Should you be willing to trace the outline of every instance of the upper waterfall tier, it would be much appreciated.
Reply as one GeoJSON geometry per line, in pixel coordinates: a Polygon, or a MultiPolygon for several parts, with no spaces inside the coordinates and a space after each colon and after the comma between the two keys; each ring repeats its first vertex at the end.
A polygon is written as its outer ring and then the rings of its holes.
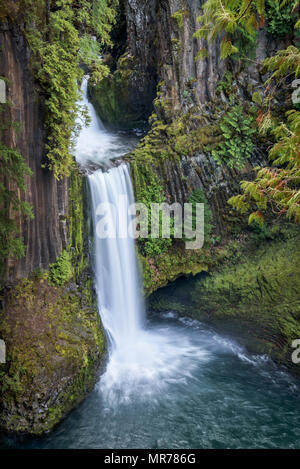
{"type": "Polygon", "coordinates": [[[83,105],[87,108],[90,119],[90,126],[83,126],[82,118],[78,117],[77,122],[82,128],[76,142],[75,154],[76,160],[81,167],[85,168],[91,166],[95,167],[105,165],[109,165],[110,160],[121,157],[133,149],[137,142],[137,138],[124,134],[112,133],[105,129],[101,121],[97,115],[94,107],[88,99],[88,76],[84,76],[81,88],[82,99],[78,104],[83,105]]]}

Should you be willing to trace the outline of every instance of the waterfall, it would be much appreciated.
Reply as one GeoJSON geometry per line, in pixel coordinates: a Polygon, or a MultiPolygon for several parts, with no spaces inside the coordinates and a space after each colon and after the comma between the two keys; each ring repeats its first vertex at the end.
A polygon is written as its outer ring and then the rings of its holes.
{"type": "MultiPolygon", "coordinates": [[[[128,234],[129,219],[128,210],[129,206],[134,203],[134,196],[127,163],[123,163],[119,166],[111,168],[104,172],[101,168],[88,176],[92,206],[92,215],[94,230],[94,260],[95,284],[97,293],[99,312],[109,339],[110,352],[121,349],[124,354],[129,345],[136,343],[139,332],[143,328],[144,316],[144,309],[137,265],[134,241],[128,234]],[[116,230],[114,237],[100,238],[97,234],[97,224],[100,219],[98,215],[98,207],[102,204],[107,207],[109,203],[116,211],[116,218],[112,211],[108,211],[109,222],[116,230]],[[119,230],[121,223],[125,229],[123,236],[119,236],[119,230]],[[122,203],[121,214],[119,209],[120,199],[122,203]]],[[[122,156],[130,150],[130,142],[125,138],[111,133],[106,130],[97,115],[93,106],[88,99],[88,77],[84,77],[81,89],[83,104],[87,107],[91,121],[89,126],[82,129],[78,138],[76,148],[76,160],[83,168],[91,163],[101,165],[105,162],[109,167],[109,160],[117,156],[122,156]]]]}
{"type": "MultiPolygon", "coordinates": [[[[98,302],[103,324],[109,336],[111,346],[115,348],[120,347],[126,347],[126,344],[135,342],[142,327],[144,312],[140,291],[140,283],[138,279],[138,273],[134,241],[125,231],[122,238],[118,235],[121,222],[125,228],[129,226],[128,208],[134,201],[132,186],[127,165],[123,164],[104,173],[100,170],[90,175],[89,179],[92,201],[93,224],[95,229],[94,242],[95,264],[95,279],[98,298],[98,302]],[[98,218],[97,211],[99,204],[110,204],[117,209],[122,200],[122,213],[116,217],[116,235],[114,238],[100,239],[96,231],[98,218]]],[[[115,225],[115,222],[112,211],[108,211],[111,225],[115,225]]]]}
{"type": "Polygon", "coordinates": [[[181,380],[186,378],[197,364],[207,356],[207,352],[193,345],[190,340],[180,329],[146,327],[144,306],[141,293],[141,283],[137,265],[134,240],[123,230],[130,222],[128,208],[134,201],[134,197],[128,167],[126,162],[115,168],[109,162],[112,158],[126,154],[131,149],[134,142],[125,136],[111,133],[104,128],[87,96],[87,77],[82,84],[83,102],[88,108],[91,119],[91,125],[81,131],[77,141],[76,158],[80,166],[90,168],[108,166],[107,172],[99,169],[88,175],[91,197],[91,206],[94,231],[94,240],[93,244],[95,281],[98,300],[99,313],[109,341],[109,358],[106,370],[100,381],[98,386],[106,407],[113,406],[117,408],[121,401],[127,403],[134,395],[134,400],[143,399],[161,392],[176,375],[181,380]],[[115,236],[104,238],[98,236],[97,225],[104,216],[114,229],[115,236]],[[99,211],[101,204],[116,208],[116,217],[113,210],[99,211]]]}

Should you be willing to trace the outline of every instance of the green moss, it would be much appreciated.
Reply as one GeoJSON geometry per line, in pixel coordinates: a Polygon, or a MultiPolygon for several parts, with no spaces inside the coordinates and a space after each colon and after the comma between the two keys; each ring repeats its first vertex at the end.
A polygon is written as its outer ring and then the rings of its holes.
{"type": "Polygon", "coordinates": [[[161,292],[157,292],[151,299],[152,306],[161,310],[173,308],[177,312],[211,324],[224,333],[237,338],[242,343],[252,352],[270,355],[276,362],[287,366],[300,375],[299,365],[294,365],[291,361],[291,356],[293,351],[292,342],[300,337],[300,301],[299,297],[300,283],[300,253],[299,230],[295,227],[289,226],[278,231],[276,238],[272,242],[268,239],[259,241],[251,239],[245,244],[235,242],[215,251],[214,258],[210,265],[209,275],[201,275],[194,280],[179,284],[173,292],[165,295],[161,292]],[[171,296],[171,304],[167,301],[171,296]]]}
{"type": "Polygon", "coordinates": [[[126,53],[119,59],[117,68],[115,72],[102,79],[98,84],[91,83],[89,87],[90,96],[99,116],[104,124],[112,128],[120,130],[131,130],[135,128],[145,128],[145,117],[138,105],[133,99],[134,90],[131,85],[131,80],[135,73],[134,67],[133,58],[126,53]]]}
{"type": "Polygon", "coordinates": [[[210,264],[210,254],[209,250],[205,249],[190,251],[185,250],[183,243],[174,243],[167,252],[162,253],[151,258],[139,254],[140,269],[143,273],[144,287],[146,296],[149,296],[153,292],[169,283],[174,281],[181,276],[195,275],[199,273],[208,271],[210,264]]]}
{"type": "Polygon", "coordinates": [[[298,292],[300,288],[300,253],[299,232],[293,238],[275,242],[270,245],[264,243],[260,248],[251,255],[243,256],[238,265],[225,267],[222,271],[203,281],[199,281],[193,296],[199,317],[203,315],[211,317],[213,322],[226,324],[226,329],[249,327],[246,339],[247,343],[256,348],[258,341],[262,352],[266,348],[275,360],[291,365],[292,341],[300,337],[300,305],[298,292]],[[204,314],[204,304],[206,310],[204,314]]]}
{"type": "Polygon", "coordinates": [[[88,225],[85,213],[85,179],[74,169],[71,176],[69,190],[70,210],[66,222],[69,232],[70,241],[66,249],[62,251],[55,263],[50,266],[48,272],[34,271],[29,279],[24,279],[10,292],[5,297],[5,308],[0,315],[0,336],[7,343],[8,365],[0,365],[0,426],[9,431],[39,434],[49,430],[57,423],[92,390],[98,375],[99,367],[104,357],[105,347],[104,333],[101,326],[93,289],[93,280],[87,255],[88,233],[88,225]]]}
{"type": "Polygon", "coordinates": [[[31,281],[24,278],[7,298],[6,307],[0,318],[0,334],[7,343],[8,363],[0,366],[1,396],[0,423],[3,428],[9,431],[39,434],[49,430],[57,423],[92,390],[98,375],[99,366],[103,358],[105,350],[105,341],[96,306],[85,295],[81,288],[71,291],[72,283],[63,288],[50,286],[46,279],[31,281]]]}
{"type": "MultiPolygon", "coordinates": [[[[150,131],[134,151],[127,158],[130,163],[132,179],[137,202],[142,202],[150,209],[151,203],[160,203],[168,201],[166,190],[168,177],[165,173],[165,162],[171,162],[173,167],[181,174],[180,163],[182,155],[191,156],[204,151],[209,151],[217,145],[220,139],[218,127],[214,125],[205,125],[199,127],[199,116],[190,112],[177,117],[174,121],[168,124],[158,119],[154,113],[149,120],[152,124],[150,131]]],[[[147,292],[153,291],[159,286],[165,285],[168,280],[172,281],[182,274],[197,273],[207,268],[203,258],[207,259],[207,255],[201,252],[190,254],[184,248],[184,242],[172,239],[172,222],[171,224],[171,239],[139,239],[138,245],[144,272],[144,284],[147,292]]],[[[206,217],[208,221],[207,229],[211,222],[210,211],[206,200],[206,217]]],[[[205,199],[201,195],[201,202],[205,199]]]]}
{"type": "MultiPolygon", "coordinates": [[[[168,124],[163,121],[158,119],[156,113],[150,117],[151,128],[147,135],[141,141],[138,147],[131,155],[130,161],[134,161],[136,165],[141,167],[143,163],[155,168],[159,167],[160,161],[167,161],[180,162],[181,156],[193,156],[198,153],[204,152],[208,152],[215,148],[222,139],[220,128],[216,125],[212,124],[208,125],[201,125],[201,120],[199,123],[199,116],[195,111],[194,115],[192,111],[181,115],[168,124]]],[[[163,105],[160,99],[160,105],[163,105]]]]}
{"type": "Polygon", "coordinates": [[[181,9],[172,14],[172,18],[175,20],[176,20],[179,30],[182,30],[184,25],[184,19],[189,15],[189,11],[187,10],[181,9]]]}

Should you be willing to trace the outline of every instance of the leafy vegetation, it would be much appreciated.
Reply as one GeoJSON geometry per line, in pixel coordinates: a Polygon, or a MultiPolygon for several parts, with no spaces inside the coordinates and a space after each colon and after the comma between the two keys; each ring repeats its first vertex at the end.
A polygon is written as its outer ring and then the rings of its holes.
{"type": "Polygon", "coordinates": [[[187,16],[188,12],[187,10],[181,9],[172,14],[172,18],[176,20],[179,30],[182,30],[183,28],[184,22],[184,18],[187,16]]]}
{"type": "Polygon", "coordinates": [[[254,127],[254,119],[250,116],[245,114],[241,105],[235,105],[223,116],[220,125],[222,132],[222,137],[223,141],[219,143],[218,147],[212,151],[212,156],[220,165],[225,163],[229,168],[235,168],[239,170],[243,168],[246,162],[251,156],[254,148],[253,135],[256,131],[254,127]]]}
{"type": "MultiPolygon", "coordinates": [[[[266,4],[264,0],[207,0],[203,6],[203,15],[197,18],[201,26],[195,33],[195,37],[205,39],[212,43],[219,36],[221,40],[221,58],[224,59],[241,51],[239,42],[240,35],[247,37],[251,41],[256,35],[259,27],[264,27],[265,23],[265,16],[269,14],[272,19],[270,25],[271,31],[278,27],[279,33],[283,32],[283,27],[288,29],[294,20],[293,12],[298,4],[298,0],[287,0],[283,2],[279,0],[271,0],[266,4]]],[[[203,48],[198,58],[205,57],[208,51],[203,48]]],[[[300,26],[299,20],[295,26],[300,26]]]]}
{"type": "MultiPolygon", "coordinates": [[[[259,25],[258,19],[258,15],[262,16],[264,11],[264,4],[263,0],[245,0],[241,1],[223,0],[207,0],[203,6],[203,15],[197,18],[201,25],[200,29],[195,32],[195,37],[199,38],[206,39],[210,42],[214,41],[216,37],[221,36],[221,58],[224,59],[231,55],[240,52],[237,44],[233,39],[233,35],[238,32],[246,34],[249,36],[255,37],[257,29],[259,25]]],[[[207,54],[207,50],[203,49],[203,55],[207,54]]]]}
{"type": "Polygon", "coordinates": [[[76,135],[76,117],[81,110],[82,116],[86,117],[84,110],[78,103],[79,96],[78,85],[82,76],[82,71],[79,66],[80,62],[85,63],[91,67],[93,72],[93,80],[97,81],[109,73],[108,67],[104,65],[99,56],[102,47],[110,45],[110,32],[115,19],[115,7],[118,0],[81,0],[74,2],[70,0],[41,0],[37,1],[23,0],[16,5],[12,0],[6,6],[3,13],[13,21],[22,18],[25,24],[24,32],[33,53],[32,66],[45,98],[46,116],[45,124],[47,132],[47,142],[46,146],[48,165],[57,179],[69,175],[74,162],[71,149],[72,145],[72,136],[76,135]]]}
{"type": "MultiPolygon", "coordinates": [[[[218,126],[214,125],[207,125],[197,128],[199,116],[188,113],[178,117],[169,125],[158,119],[157,115],[153,114],[150,119],[152,126],[149,132],[136,149],[131,156],[131,165],[136,197],[137,202],[142,202],[147,206],[151,216],[151,203],[158,203],[160,204],[166,201],[162,183],[159,176],[161,169],[160,164],[164,161],[171,161],[174,166],[178,165],[182,156],[190,156],[205,149],[210,150],[216,147],[221,138],[218,126]]],[[[168,251],[173,242],[174,221],[171,217],[171,239],[157,238],[139,239],[139,250],[143,255],[151,257],[157,256],[168,251]]],[[[162,215],[160,215],[160,228],[163,224],[162,215]]],[[[156,103],[159,106],[165,107],[161,101],[156,103]]]]}
{"type": "MultiPolygon", "coordinates": [[[[164,202],[165,198],[161,184],[161,183],[157,175],[152,171],[148,171],[144,173],[146,178],[145,184],[139,193],[139,202],[145,204],[148,210],[148,227],[144,227],[151,233],[151,221],[154,216],[151,205],[154,203],[160,204],[164,202]]],[[[159,216],[159,220],[157,220],[159,227],[160,234],[158,238],[139,238],[139,247],[142,253],[149,257],[153,257],[167,251],[172,244],[172,240],[162,238],[161,233],[163,218],[163,212],[159,216]]]]}
{"type": "MultiPolygon", "coordinates": [[[[33,217],[32,207],[23,199],[26,186],[26,177],[32,174],[31,170],[26,164],[22,156],[16,148],[10,148],[0,141],[0,171],[1,175],[0,186],[0,269],[2,269],[5,260],[9,257],[19,258],[24,256],[25,252],[25,247],[22,240],[19,236],[18,218],[22,215],[29,219],[33,217]]],[[[3,140],[4,131],[17,132],[18,128],[17,123],[10,122],[5,117],[5,113],[10,103],[0,105],[0,113],[2,120],[0,127],[0,135],[3,140]]]]}
{"type": "Polygon", "coordinates": [[[69,281],[72,276],[72,271],[71,256],[69,252],[65,249],[60,255],[55,263],[49,266],[49,281],[51,285],[58,286],[62,286],[69,281]]]}
{"type": "Polygon", "coordinates": [[[280,6],[279,2],[275,0],[266,0],[266,12],[267,26],[267,30],[272,36],[277,37],[283,37],[287,35],[292,33],[296,22],[297,21],[297,17],[294,11],[293,3],[289,2],[280,6]]]}
{"type": "MultiPolygon", "coordinates": [[[[275,139],[275,144],[270,148],[269,158],[274,166],[258,169],[256,181],[242,181],[241,186],[243,194],[232,197],[228,202],[234,207],[243,213],[250,212],[249,223],[263,224],[264,217],[263,212],[269,210],[278,215],[284,215],[298,223],[300,218],[300,193],[299,189],[300,177],[300,113],[293,104],[284,117],[274,118],[272,114],[272,103],[276,92],[291,79],[300,77],[300,52],[297,46],[291,45],[285,49],[278,52],[273,56],[265,60],[262,73],[271,72],[271,76],[267,79],[264,100],[258,92],[254,94],[253,99],[260,107],[258,114],[257,123],[262,134],[270,133],[275,139]]],[[[277,0],[273,0],[266,3],[260,0],[246,0],[241,2],[226,0],[219,1],[215,0],[207,0],[203,6],[204,14],[198,19],[203,25],[195,35],[212,42],[218,35],[221,39],[221,58],[226,58],[238,52],[237,44],[232,41],[232,35],[240,28],[249,34],[254,36],[259,26],[263,27],[265,23],[265,15],[269,15],[269,32],[273,32],[280,36],[289,33],[292,24],[296,28],[300,28],[300,20],[296,21],[294,13],[299,5],[298,0],[289,0],[281,3],[277,0]]],[[[226,132],[229,137],[229,130],[226,126],[226,132]]],[[[214,157],[218,156],[214,150],[214,157]]],[[[223,150],[221,157],[225,154],[223,150]]]]}
{"type": "MultiPolygon", "coordinates": [[[[108,69],[99,58],[100,50],[110,45],[110,32],[115,20],[115,8],[118,0],[81,0],[74,2],[70,0],[22,0],[18,2],[10,1],[1,6],[0,20],[8,19],[19,24],[24,24],[23,31],[32,52],[31,64],[45,101],[46,112],[45,125],[47,132],[46,150],[47,164],[58,180],[64,176],[69,176],[74,165],[74,159],[72,153],[72,138],[80,128],[76,124],[76,119],[79,113],[85,121],[86,115],[84,108],[78,105],[79,94],[78,87],[82,74],[79,64],[83,62],[91,67],[93,80],[98,80],[108,73],[108,69]]],[[[19,236],[18,216],[33,217],[32,209],[23,199],[26,177],[32,174],[24,161],[17,148],[10,148],[0,142],[0,165],[2,177],[0,185],[0,264],[9,257],[21,258],[26,253],[23,241],[19,236]]],[[[5,131],[16,131],[19,124],[8,122],[3,117],[0,129],[2,142],[5,131]]],[[[2,115],[9,104],[1,105],[0,112],[2,115]]]]}
{"type": "Polygon", "coordinates": [[[271,105],[276,91],[287,76],[298,77],[300,73],[300,49],[290,45],[287,49],[280,51],[274,56],[265,61],[265,70],[273,72],[267,83],[269,92],[261,103],[261,107],[258,118],[258,124],[262,133],[271,132],[276,141],[269,152],[269,158],[274,167],[266,167],[258,170],[257,178],[254,182],[244,181],[240,184],[244,193],[230,199],[229,203],[243,213],[252,211],[249,218],[250,223],[254,222],[262,224],[264,219],[263,212],[270,208],[276,215],[284,215],[298,223],[300,219],[300,192],[299,188],[300,178],[300,112],[295,109],[291,109],[286,112],[284,121],[277,121],[273,118],[271,105]]]}

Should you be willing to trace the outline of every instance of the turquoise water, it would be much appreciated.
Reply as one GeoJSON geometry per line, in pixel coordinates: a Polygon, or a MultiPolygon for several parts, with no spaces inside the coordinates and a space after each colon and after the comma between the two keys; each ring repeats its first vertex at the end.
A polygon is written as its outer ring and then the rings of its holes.
{"type": "Polygon", "coordinates": [[[184,448],[300,448],[299,381],[277,367],[265,357],[252,356],[234,342],[219,335],[196,321],[178,318],[171,312],[152,317],[148,322],[147,329],[153,335],[168,337],[168,348],[181,351],[177,355],[169,353],[167,362],[163,357],[156,357],[161,366],[158,374],[124,379],[102,387],[98,385],[92,394],[76,409],[50,434],[39,439],[24,439],[2,436],[1,447],[28,448],[131,448],[169,449],[184,448]]]}

